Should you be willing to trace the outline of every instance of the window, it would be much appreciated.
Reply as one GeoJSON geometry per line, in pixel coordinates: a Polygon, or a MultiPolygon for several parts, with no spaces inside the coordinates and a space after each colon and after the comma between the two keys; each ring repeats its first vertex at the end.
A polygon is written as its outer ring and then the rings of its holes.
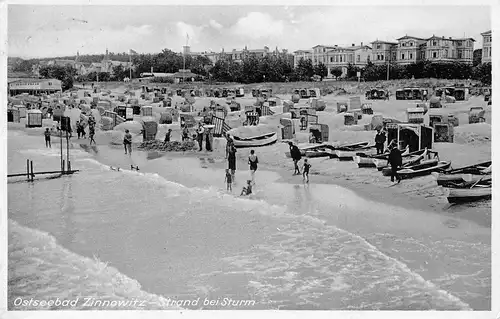
{"type": "Polygon", "coordinates": [[[378,49],[382,48],[381,47],[381,44],[377,44],[376,47],[378,49]]]}
{"type": "Polygon", "coordinates": [[[491,57],[491,48],[488,48],[488,56],[491,57]]]}
{"type": "Polygon", "coordinates": [[[435,52],[432,52],[432,56],[433,58],[437,58],[437,52],[433,51],[435,52]]]}
{"type": "Polygon", "coordinates": [[[379,56],[382,58],[379,60],[384,60],[384,55],[379,56]]]}
{"type": "Polygon", "coordinates": [[[344,62],[342,60],[342,56],[340,56],[340,61],[338,62],[344,62]]]}
{"type": "Polygon", "coordinates": [[[326,48],[323,48],[323,52],[326,52],[326,48]]]}
{"type": "Polygon", "coordinates": [[[437,46],[437,41],[435,40],[432,41],[432,46],[437,46]]]}
{"type": "Polygon", "coordinates": [[[377,60],[380,60],[380,55],[377,55],[377,60]]]}
{"type": "Polygon", "coordinates": [[[410,52],[409,57],[410,60],[413,59],[413,54],[411,53],[410,52]]]}
{"type": "Polygon", "coordinates": [[[52,82],[48,82],[48,85],[51,86],[52,84],[52,82]]]}
{"type": "Polygon", "coordinates": [[[367,62],[371,61],[370,60],[370,56],[367,56],[367,62]]]}
{"type": "Polygon", "coordinates": [[[459,59],[462,58],[462,51],[458,51],[458,57],[459,59]]]}
{"type": "Polygon", "coordinates": [[[409,46],[413,46],[413,42],[409,42],[409,46]]]}
{"type": "Polygon", "coordinates": [[[405,59],[405,55],[403,52],[401,55],[401,59],[404,60],[405,59]]]}
{"type": "Polygon", "coordinates": [[[333,57],[330,57],[330,62],[334,62],[333,59],[333,57]]]}

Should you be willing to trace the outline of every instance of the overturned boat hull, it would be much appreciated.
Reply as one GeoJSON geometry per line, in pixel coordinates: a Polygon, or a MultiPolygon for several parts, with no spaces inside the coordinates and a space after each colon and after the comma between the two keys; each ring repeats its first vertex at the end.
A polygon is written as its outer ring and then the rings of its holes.
{"type": "Polygon", "coordinates": [[[449,188],[447,198],[449,203],[462,203],[469,202],[486,199],[491,199],[492,197],[491,187],[475,187],[471,188],[449,188]]]}

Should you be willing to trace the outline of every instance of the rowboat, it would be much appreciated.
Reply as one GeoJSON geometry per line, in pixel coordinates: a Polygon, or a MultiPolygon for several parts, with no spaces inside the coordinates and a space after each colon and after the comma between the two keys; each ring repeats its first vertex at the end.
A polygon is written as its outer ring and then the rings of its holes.
{"type": "Polygon", "coordinates": [[[311,158],[320,157],[326,157],[331,156],[332,152],[330,149],[326,148],[316,148],[314,149],[305,151],[305,157],[311,158]]]}
{"type": "MultiPolygon", "coordinates": [[[[356,142],[358,143],[353,143],[341,145],[337,147],[335,147],[335,150],[346,151],[352,151],[361,149],[368,146],[369,144],[369,142],[356,142]]],[[[372,147],[371,145],[370,147],[372,147]]]]}
{"type": "Polygon", "coordinates": [[[438,173],[434,173],[438,184],[439,186],[448,187],[453,187],[453,188],[465,186],[466,184],[470,183],[472,184],[476,182],[487,182],[487,181],[491,182],[491,176],[484,175],[468,174],[454,174],[438,173]]]}
{"type": "MultiPolygon", "coordinates": [[[[408,150],[403,153],[402,158],[403,156],[402,162],[403,160],[402,167],[412,166],[411,165],[419,164],[421,160],[425,158],[428,154],[428,150],[427,149],[423,149],[421,150],[410,153],[409,154],[408,150]]],[[[379,171],[382,171],[385,167],[387,171],[388,170],[390,176],[390,171],[389,164],[387,159],[373,159],[373,161],[376,167],[379,171]]],[[[383,176],[387,176],[389,175],[385,175],[383,176]]]]}
{"type": "Polygon", "coordinates": [[[484,162],[459,168],[447,170],[442,173],[444,174],[487,174],[489,169],[491,170],[492,161],[487,161],[485,162],[484,162]]]}
{"type": "Polygon", "coordinates": [[[461,203],[474,201],[484,199],[491,199],[492,195],[491,191],[491,187],[475,187],[471,188],[449,188],[448,191],[447,198],[449,203],[461,203]]]}
{"type": "Polygon", "coordinates": [[[244,138],[233,136],[234,146],[238,148],[251,147],[257,147],[269,145],[275,143],[277,140],[277,136],[276,132],[272,132],[272,133],[265,134],[257,136],[244,138]]]}
{"type": "Polygon", "coordinates": [[[357,155],[353,157],[354,162],[358,165],[359,168],[367,168],[376,167],[375,162],[374,164],[374,159],[370,157],[364,157],[357,155]]]}
{"type": "MultiPolygon", "coordinates": [[[[334,146],[327,144],[315,144],[306,146],[299,147],[298,145],[301,155],[302,156],[306,156],[306,152],[310,151],[323,150],[333,150],[334,148],[334,146]]],[[[289,151],[287,151],[286,150],[285,155],[287,158],[291,158],[291,155],[289,151]]]]}
{"type": "Polygon", "coordinates": [[[433,172],[441,171],[450,167],[452,161],[440,161],[434,164],[431,162],[438,161],[435,159],[424,161],[421,164],[413,166],[410,168],[404,168],[398,171],[398,175],[403,179],[406,179],[421,176],[427,175],[433,172]]]}

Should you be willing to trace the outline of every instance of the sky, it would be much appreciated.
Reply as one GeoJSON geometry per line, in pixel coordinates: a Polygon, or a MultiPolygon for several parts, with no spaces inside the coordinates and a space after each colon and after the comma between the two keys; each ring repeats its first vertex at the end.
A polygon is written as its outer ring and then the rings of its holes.
{"type": "Polygon", "coordinates": [[[407,34],[424,38],[434,35],[449,37],[471,37],[476,40],[475,48],[482,48],[481,33],[491,29],[491,14],[489,6],[341,6],[337,5],[323,6],[245,6],[241,5],[223,6],[186,6],[172,5],[160,6],[146,5],[142,6],[124,5],[8,5],[8,55],[26,58],[75,55],[78,50],[82,54],[103,54],[107,48],[112,52],[127,52],[132,49],[140,53],[156,53],[166,48],[179,53],[187,42],[194,52],[241,49],[246,46],[250,49],[260,49],[267,45],[270,49],[287,49],[291,52],[300,49],[309,49],[318,44],[348,46],[354,43],[358,45],[362,42],[366,44],[377,39],[392,41],[407,34]]]}

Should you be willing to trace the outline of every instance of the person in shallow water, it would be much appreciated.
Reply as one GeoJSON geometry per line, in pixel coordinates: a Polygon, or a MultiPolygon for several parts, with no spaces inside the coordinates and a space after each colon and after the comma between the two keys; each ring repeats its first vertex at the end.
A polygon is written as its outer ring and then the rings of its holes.
{"type": "Polygon", "coordinates": [[[309,180],[309,172],[311,165],[312,164],[309,164],[307,159],[304,159],[303,170],[303,180],[307,182],[308,184],[309,180]]]}
{"type": "Polygon", "coordinates": [[[252,150],[250,151],[250,155],[248,159],[248,163],[250,167],[251,176],[252,184],[255,185],[255,173],[257,169],[258,165],[258,158],[255,154],[255,152],[256,151],[252,150]]]}
{"type": "Polygon", "coordinates": [[[290,152],[290,154],[294,163],[294,175],[299,175],[301,174],[298,164],[299,160],[300,162],[301,156],[300,151],[298,147],[291,142],[289,142],[290,152]]]}
{"type": "Polygon", "coordinates": [[[132,146],[131,148],[132,140],[132,136],[129,131],[130,130],[126,129],[125,132],[123,143],[124,144],[125,154],[127,154],[127,151],[131,156],[132,150],[132,146]]]}
{"type": "Polygon", "coordinates": [[[201,122],[199,122],[199,124],[196,134],[197,132],[197,138],[199,145],[199,151],[202,151],[202,148],[204,133],[205,130],[201,122]]]}
{"type": "Polygon", "coordinates": [[[252,194],[252,182],[251,180],[247,180],[247,186],[242,189],[240,196],[246,196],[252,194]]]}

